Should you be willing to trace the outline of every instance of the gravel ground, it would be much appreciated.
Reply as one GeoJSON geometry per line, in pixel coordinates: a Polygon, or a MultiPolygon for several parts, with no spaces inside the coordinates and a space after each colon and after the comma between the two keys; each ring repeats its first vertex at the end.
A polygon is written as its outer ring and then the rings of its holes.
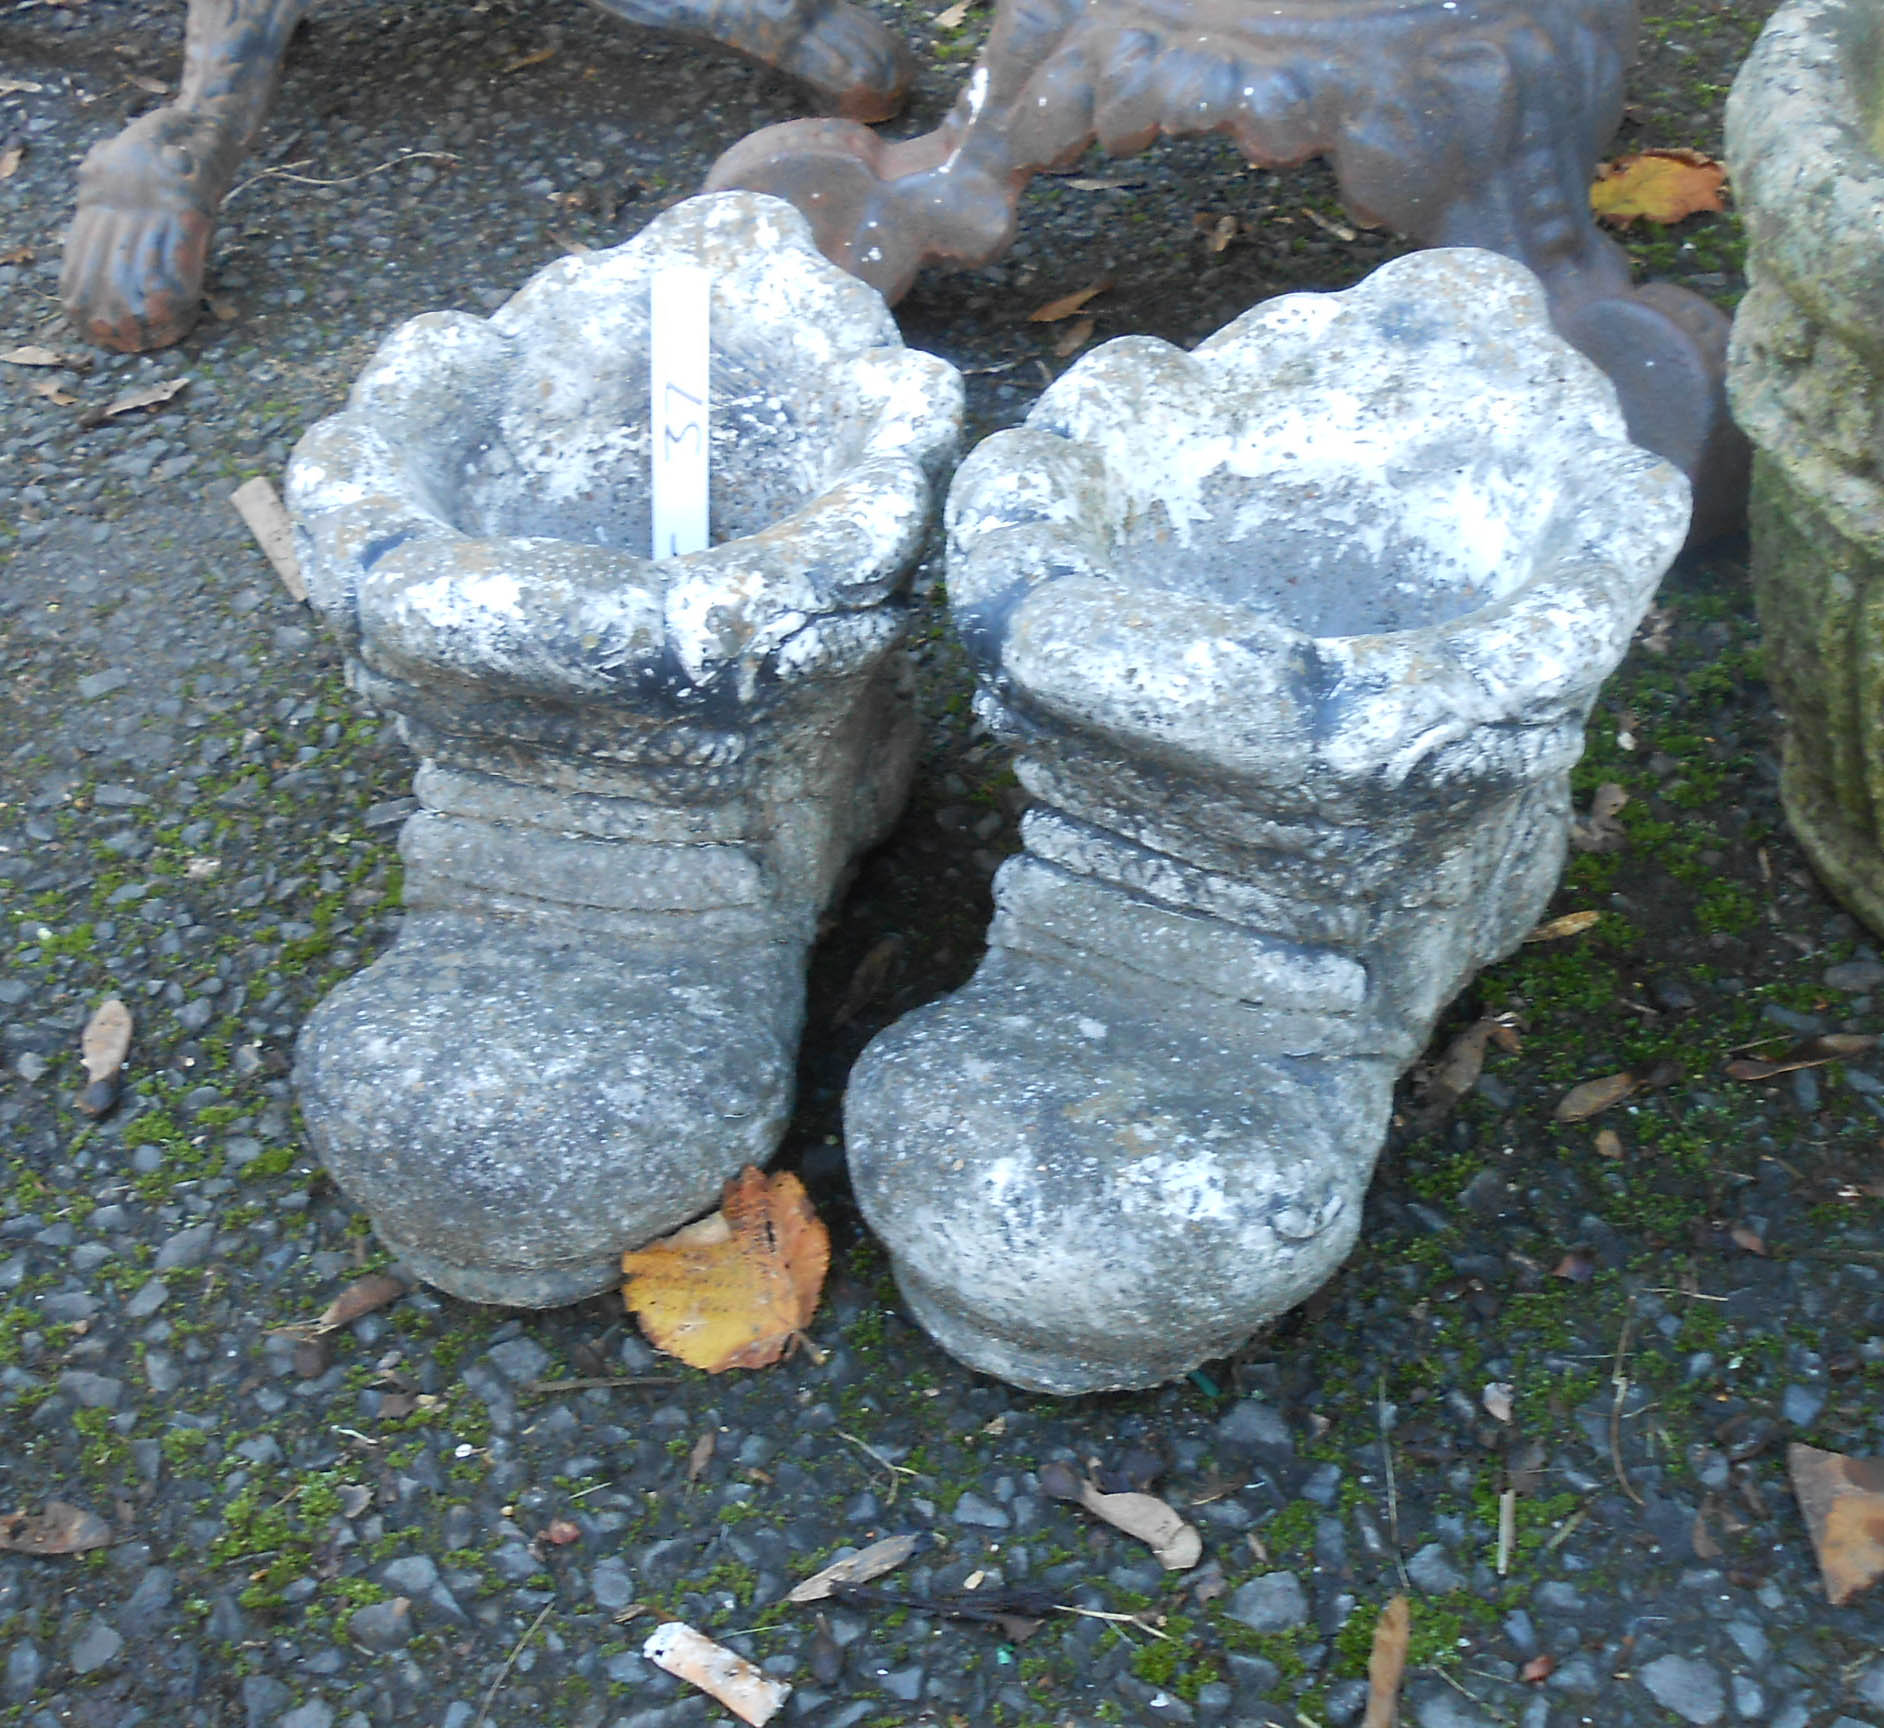
{"type": "MultiPolygon", "coordinates": [[[[242,477],[271,473],[395,321],[443,305],[487,311],[561,249],[630,234],[748,127],[799,111],[779,79],[546,1],[344,0],[305,32],[217,248],[213,319],[180,350],[137,360],[79,352],[51,299],[76,158],[175,77],[180,6],[17,4],[0,27],[0,121],[21,162],[0,188],[0,348],[45,342],[79,356],[63,370],[0,369],[0,917],[0,1511],[63,1498],[108,1520],[116,1542],[84,1556],[0,1555],[0,1723],[330,1728],[401,1722],[675,1728],[725,1717],[637,1655],[655,1616],[677,1615],[794,1684],[786,1720],[816,1725],[1354,1724],[1375,1613],[1398,1590],[1414,1603],[1408,1717],[1422,1728],[1740,1723],[1838,1728],[1884,1724],[1884,1597],[1828,1609],[1784,1470],[1785,1442],[1884,1454],[1884,1061],[1863,1057],[1756,1085],[1723,1076],[1730,1050],[1821,1030],[1884,1031],[1884,961],[1812,882],[1784,831],[1742,554],[1685,562],[1594,720],[1577,791],[1627,790],[1612,849],[1578,853],[1553,911],[1600,911],[1596,927],[1488,971],[1439,1034],[1508,1011],[1522,1037],[1449,1114],[1411,1080],[1356,1257],[1332,1285],[1240,1356],[1157,1393],[1052,1402],[963,1372],[901,1318],[881,1255],[854,1222],[836,1134],[843,1073],[872,1032],[973,969],[994,865],[1016,844],[1013,778],[968,717],[961,663],[933,617],[918,646],[931,719],[910,815],[863,871],[816,961],[800,1110],[788,1146],[838,1238],[816,1359],[713,1380],[654,1357],[609,1302],[518,1317],[415,1291],[317,1345],[288,1331],[385,1258],[300,1142],[287,1076],[293,1033],[322,992],[381,948],[398,921],[395,835],[412,763],[343,689],[337,655],[280,588],[225,502],[242,477]],[[1205,1532],[1205,1564],[1180,1576],[1041,1488],[1047,1464],[1096,1460],[1115,1482],[1150,1481],[1205,1532]],[[789,1608],[785,1588],[842,1549],[905,1530],[929,1543],[885,1585],[912,1600],[789,1608]],[[139,1016],[125,1102],[99,1123],[76,1112],[78,1028],[114,992],[139,1016]],[[1028,1638],[925,1607],[974,1581],[1066,1603],[1028,1638]],[[1552,1116],[1571,1085],[1626,1069],[1654,1082],[1588,1122],[1552,1116]],[[163,408],[81,424],[126,389],[188,377],[163,408]],[[1510,1562],[1496,1570],[1498,1502],[1516,1492],[1510,1562]]],[[[1027,310],[1108,277],[1097,330],[1198,338],[1264,293],[1353,281],[1394,244],[1341,226],[1326,175],[1253,173],[1207,141],[1085,170],[1030,192],[1015,253],[988,271],[924,280],[903,310],[907,335],[969,368],[975,432],[1015,421],[1062,359],[1027,310]]],[[[1625,142],[1717,147],[1719,100],[1766,4],[1690,4],[1650,19],[1625,142]]],[[[1706,218],[1636,242],[1644,261],[1730,301],[1739,285],[1732,222],[1706,218]]],[[[986,21],[942,33],[911,13],[932,119],[986,21]]]]}

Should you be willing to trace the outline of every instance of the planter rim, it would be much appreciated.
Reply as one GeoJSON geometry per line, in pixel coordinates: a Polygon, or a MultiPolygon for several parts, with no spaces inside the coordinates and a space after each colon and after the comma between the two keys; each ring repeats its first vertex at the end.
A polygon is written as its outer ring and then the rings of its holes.
{"type": "MultiPolygon", "coordinates": [[[[1551,513],[1509,555],[1534,566],[1503,592],[1441,621],[1363,634],[1319,634],[1279,619],[1262,606],[1201,597],[1123,580],[1108,531],[1093,528],[1094,502],[1111,485],[1101,451],[1068,431],[1062,378],[1021,428],[994,435],[962,464],[949,501],[951,599],[973,647],[999,666],[1003,698],[1038,705],[1061,720],[1262,779],[1285,779],[1309,768],[1400,777],[1444,745],[1523,715],[1531,726],[1571,711],[1622,657],[1645,602],[1682,541],[1689,517],[1689,484],[1676,467],[1628,443],[1608,380],[1549,330],[1541,291],[1526,269],[1494,254],[1458,249],[1401,258],[1343,294],[1290,296],[1255,308],[1189,354],[1152,338],[1124,338],[1094,351],[1088,369],[1178,375],[1212,416],[1237,389],[1273,398],[1296,389],[1311,406],[1321,382],[1291,383],[1292,354],[1274,337],[1281,332],[1325,368],[1339,367],[1341,321],[1365,321],[1403,287],[1488,278],[1517,313],[1536,317],[1523,346],[1543,378],[1535,419],[1578,429],[1564,447],[1576,459],[1551,513]]],[[[1503,307],[1476,305],[1471,316],[1506,330],[1516,322],[1503,307]]],[[[1481,405],[1462,394],[1457,423],[1469,425],[1481,405]]],[[[1261,559],[1261,535],[1238,536],[1261,559]]]]}
{"type": "Polygon", "coordinates": [[[1734,81],[1725,106],[1725,139],[1731,181],[1756,267],[1781,277],[1790,294],[1855,345],[1874,352],[1884,348],[1884,163],[1859,99],[1850,64],[1853,34],[1869,28],[1884,67],[1884,17],[1872,18],[1858,0],[1789,0],[1771,16],[1734,81]]]}
{"type": "Polygon", "coordinates": [[[732,680],[748,701],[761,671],[797,683],[849,658],[864,613],[888,600],[904,580],[925,535],[933,484],[954,453],[964,402],[961,376],[940,358],[904,347],[880,296],[824,260],[795,207],[762,194],[731,192],[686,200],[618,248],[562,259],[537,274],[488,320],[460,313],[425,314],[395,331],[357,379],[345,409],[309,429],[290,461],[289,490],[314,601],[360,657],[406,676],[429,668],[527,696],[573,699],[651,685],[677,690],[732,680]],[[666,560],[570,537],[471,533],[439,498],[491,414],[423,418],[408,411],[416,382],[437,380],[487,400],[553,346],[533,323],[547,306],[594,303],[613,325],[646,321],[638,298],[656,267],[702,265],[715,275],[716,334],[744,341],[773,329],[787,333],[806,388],[837,389],[874,412],[855,441],[853,458],[796,508],[759,530],[666,560]]]}

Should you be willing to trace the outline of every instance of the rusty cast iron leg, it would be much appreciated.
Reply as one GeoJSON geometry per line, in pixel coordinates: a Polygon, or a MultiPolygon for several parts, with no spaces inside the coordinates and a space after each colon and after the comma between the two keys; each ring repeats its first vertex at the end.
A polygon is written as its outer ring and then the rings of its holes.
{"type": "Polygon", "coordinates": [[[895,143],[841,120],[796,121],[757,132],[721,157],[707,182],[786,196],[808,216],[828,256],[896,299],[926,262],[985,263],[1012,242],[1019,192],[1034,173],[1071,162],[1092,142],[1113,155],[1141,151],[1159,135],[1227,131],[1250,162],[1277,167],[1327,155],[1353,212],[1430,245],[1481,246],[1520,259],[1544,280],[1559,328],[1612,376],[1638,441],[1677,462],[1698,482],[1697,538],[1724,526],[1737,509],[1745,463],[1720,387],[1727,320],[1699,297],[1665,286],[1631,289],[1626,254],[1596,229],[1586,204],[1595,158],[1620,117],[1622,74],[1637,28],[1632,0],[1085,0],[1002,0],[990,40],[958,101],[936,132],[895,143]]]}

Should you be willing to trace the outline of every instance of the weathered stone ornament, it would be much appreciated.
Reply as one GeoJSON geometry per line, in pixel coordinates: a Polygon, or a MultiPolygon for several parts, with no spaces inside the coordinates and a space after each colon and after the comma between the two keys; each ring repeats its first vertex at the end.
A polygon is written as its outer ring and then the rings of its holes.
{"type": "MultiPolygon", "coordinates": [[[[176,97],[91,150],[81,167],[77,211],[66,246],[61,293],[69,317],[92,341],[121,350],[142,351],[178,342],[199,320],[206,260],[219,210],[270,102],[290,39],[307,10],[308,0],[189,0],[183,69],[176,97]]],[[[604,9],[636,25],[723,46],[802,80],[833,112],[861,121],[882,120],[898,110],[915,68],[906,47],[865,11],[842,0],[595,0],[604,9]]]]}
{"type": "Polygon", "coordinates": [[[1863,0],[1791,0],[1774,14],[1734,84],[1725,115],[1730,173],[1747,234],[1749,291],[1736,312],[1728,382],[1735,414],[1755,445],[1751,566],[1770,679],[1786,719],[1782,795],[1790,824],[1822,881],[1872,928],[1884,933],[1884,492],[1884,10],[1863,0]]]}
{"type": "Polygon", "coordinates": [[[733,147],[712,169],[709,186],[745,186],[786,196],[808,214],[826,254],[897,299],[926,262],[986,263],[1013,242],[1019,193],[1034,173],[1073,162],[1091,142],[1114,155],[1138,152],[1159,136],[1226,131],[1250,162],[1275,167],[1327,155],[1352,212],[1429,245],[1486,247],[1523,262],[1544,281],[1557,329],[1611,376],[1636,441],[1676,463],[1695,481],[1697,539],[1736,522],[1744,506],[1745,448],[1726,413],[1721,382],[1727,319],[1699,296],[1665,283],[1632,289],[1627,255],[1594,227],[1587,196],[1597,155],[1622,115],[1622,69],[1634,52],[1636,0],[1179,0],[1000,0],[992,33],[962,95],[937,131],[894,142],[846,120],[801,120],[762,129],[733,147]]]}
{"type": "Polygon", "coordinates": [[[340,413],[309,431],[290,462],[288,488],[311,599],[346,646],[355,689],[388,711],[421,757],[417,811],[402,832],[407,916],[394,948],[323,1001],[300,1036],[295,1074],[310,1138],[339,1184],[369,1211],[382,1238],[428,1280],[472,1300],[538,1307],[585,1297],[617,1279],[617,1256],[712,1206],[728,1176],[771,1155],[789,1112],[807,946],[849,860],[895,820],[915,741],[901,655],[903,600],[959,430],[961,379],[940,360],[904,349],[879,296],[821,259],[796,211],[754,194],[685,202],[621,248],[565,259],[541,273],[489,320],[448,312],[414,319],[385,342],[340,413]],[[712,541],[706,551],[649,560],[649,276],[676,263],[712,274],[712,541]]]}
{"type": "Polygon", "coordinates": [[[1568,838],[1569,778],[1596,689],[1616,664],[1688,524],[1688,487],[1676,469],[1630,444],[1610,385],[1550,330],[1545,299],[1527,270],[1491,253],[1449,249],[1404,257],[1342,295],[1294,295],[1260,305],[1189,354],[1147,337],[1099,347],[1045,392],[1024,427],[989,438],[962,465],[947,504],[950,605],[978,666],[980,712],[1014,743],[1030,810],[1021,854],[1001,868],[988,956],[966,988],[903,1019],[868,1047],[849,1084],[845,1126],[856,1194],[917,1318],[962,1361],[1024,1387],[1061,1393],[1156,1384],[1233,1349],[1332,1275],[1353,1244],[1395,1085],[1459,987],[1528,932],[1558,880],[1568,838]]]}

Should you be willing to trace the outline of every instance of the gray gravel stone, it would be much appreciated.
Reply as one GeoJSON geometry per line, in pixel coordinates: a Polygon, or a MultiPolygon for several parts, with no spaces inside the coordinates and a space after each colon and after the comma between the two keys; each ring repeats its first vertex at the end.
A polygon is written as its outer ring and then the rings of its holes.
{"type": "Polygon", "coordinates": [[[1272,1572],[1253,1579],[1239,1587],[1232,1595],[1226,1612],[1233,1618],[1259,1632],[1282,1632],[1304,1624],[1308,1618],[1309,1604],[1301,1582],[1293,1572],[1272,1572]]]}
{"type": "Polygon", "coordinates": [[[246,1728],[268,1728],[292,1702],[293,1693],[286,1684],[270,1675],[248,1675],[241,1683],[241,1694],[246,1717],[246,1728]]]}
{"type": "Polygon", "coordinates": [[[74,1671],[82,1675],[91,1673],[114,1661],[124,1648],[124,1639],[112,1625],[101,1618],[93,1618],[86,1623],[71,1648],[69,1659],[74,1671]]]}
{"type": "Polygon", "coordinates": [[[1011,1516],[1005,1509],[991,1503],[971,1491],[960,1494],[952,1514],[956,1522],[976,1527],[1004,1530],[1012,1526],[1011,1516]]]}
{"type": "Polygon", "coordinates": [[[488,1358],[513,1385],[521,1385],[544,1377],[554,1358],[533,1339],[527,1336],[519,1336],[492,1346],[487,1353],[488,1358]]]}
{"type": "Polygon", "coordinates": [[[118,1408],[123,1393],[123,1384],[119,1379],[81,1370],[69,1370],[60,1377],[59,1385],[62,1393],[84,1408],[114,1410],[118,1408]]]}
{"type": "Polygon", "coordinates": [[[20,1639],[9,1648],[3,1682],[7,1701],[22,1704],[33,1696],[44,1669],[44,1659],[36,1644],[30,1639],[20,1639]]]}
{"type": "Polygon", "coordinates": [[[624,1607],[634,1599],[634,1583],[632,1574],[624,1561],[619,1556],[610,1556],[598,1561],[591,1574],[591,1591],[597,1604],[604,1609],[613,1611],[624,1607]]]}
{"type": "Polygon", "coordinates": [[[1642,1666],[1639,1675],[1641,1682],[1660,1704],[1697,1728],[1705,1728],[1721,1719],[1725,1711],[1726,1703],[1721,1677],[1711,1665],[1693,1658],[1669,1653],[1642,1666]]]}
{"type": "Polygon", "coordinates": [[[1884,1659],[1873,1663],[1860,1673],[1852,1684],[1856,1696],[1884,1716],[1884,1659]]]}
{"type": "Polygon", "coordinates": [[[159,1249],[154,1264],[157,1272],[198,1267],[207,1259],[217,1232],[215,1220],[207,1220],[176,1233],[166,1240],[159,1249]]]}
{"type": "Polygon", "coordinates": [[[1232,1449],[1268,1449],[1293,1452],[1293,1437],[1286,1421],[1274,1407],[1255,1399],[1244,1399],[1217,1422],[1216,1434],[1220,1443],[1232,1449]]]}
{"type": "Polygon", "coordinates": [[[1468,1581],[1451,1561],[1444,1546],[1438,1543],[1429,1543],[1421,1548],[1407,1563],[1408,1576],[1420,1589],[1432,1594],[1443,1594],[1464,1588],[1468,1581]]]}
{"type": "Polygon", "coordinates": [[[348,1631],[355,1642],[372,1651],[384,1652],[399,1648],[409,1640],[413,1632],[411,1602],[401,1595],[382,1602],[362,1606],[348,1618],[348,1631]]]}
{"type": "Polygon", "coordinates": [[[310,1700],[283,1714],[278,1721],[277,1728],[332,1728],[336,1715],[334,1708],[322,1699],[310,1700]]]}

